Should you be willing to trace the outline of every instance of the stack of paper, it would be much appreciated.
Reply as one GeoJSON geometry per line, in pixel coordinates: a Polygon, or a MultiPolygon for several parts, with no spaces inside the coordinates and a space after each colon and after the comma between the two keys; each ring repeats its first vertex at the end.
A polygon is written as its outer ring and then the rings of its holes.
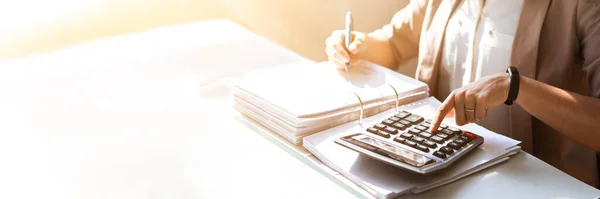
{"type": "Polygon", "coordinates": [[[331,63],[327,62],[309,64],[303,63],[276,66],[246,73],[239,81],[234,88],[234,108],[245,115],[295,144],[300,144],[303,137],[318,132],[359,119],[362,106],[364,117],[376,114],[394,107],[397,102],[401,104],[425,98],[428,92],[426,84],[413,79],[381,66],[369,63],[364,63],[359,67],[354,67],[348,72],[336,69],[331,63]]]}
{"type": "MultiPolygon", "coordinates": [[[[512,155],[520,151],[519,142],[488,130],[475,124],[470,124],[460,128],[476,133],[484,138],[483,144],[458,160],[452,165],[436,173],[424,175],[410,172],[361,155],[354,151],[336,144],[333,140],[363,130],[367,127],[379,122],[383,119],[395,114],[396,110],[389,110],[370,117],[363,121],[362,126],[355,122],[344,124],[304,138],[303,146],[328,166],[373,195],[379,198],[392,198],[403,194],[418,193],[443,185],[508,159],[512,155]]],[[[430,97],[407,105],[401,106],[399,110],[404,110],[431,118],[441,103],[434,98],[430,97]]],[[[443,121],[448,124],[454,124],[452,117],[443,121]]]]}

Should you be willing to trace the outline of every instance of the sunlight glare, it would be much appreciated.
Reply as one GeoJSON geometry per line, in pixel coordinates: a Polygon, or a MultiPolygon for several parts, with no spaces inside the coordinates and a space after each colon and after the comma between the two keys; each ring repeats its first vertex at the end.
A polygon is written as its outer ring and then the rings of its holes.
{"type": "Polygon", "coordinates": [[[0,0],[0,38],[2,38],[8,34],[17,33],[29,27],[58,19],[63,17],[72,16],[80,12],[84,12],[88,9],[107,0],[17,0],[0,0]]]}

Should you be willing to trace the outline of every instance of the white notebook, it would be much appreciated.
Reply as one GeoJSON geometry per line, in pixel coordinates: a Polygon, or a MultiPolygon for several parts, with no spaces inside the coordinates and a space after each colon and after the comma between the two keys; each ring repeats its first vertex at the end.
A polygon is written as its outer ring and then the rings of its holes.
{"type": "Polygon", "coordinates": [[[238,83],[236,87],[246,95],[251,95],[257,99],[261,100],[286,113],[297,118],[311,118],[336,112],[359,105],[352,93],[359,95],[364,104],[368,104],[384,100],[395,100],[395,94],[389,85],[393,85],[399,95],[403,96],[414,92],[427,91],[427,85],[423,83],[378,65],[365,63],[364,67],[357,67],[349,72],[338,71],[329,61],[313,64],[301,63],[275,66],[246,73],[238,83]]]}
{"type": "Polygon", "coordinates": [[[412,101],[426,97],[428,92],[426,84],[381,66],[366,62],[360,67],[353,68],[349,73],[338,70],[329,62],[324,62],[311,64],[299,63],[274,66],[246,73],[236,84],[234,88],[234,108],[254,120],[268,127],[295,144],[301,144],[302,137],[323,130],[358,119],[362,108],[364,118],[386,110],[395,106],[397,101],[404,102],[412,101]]]}

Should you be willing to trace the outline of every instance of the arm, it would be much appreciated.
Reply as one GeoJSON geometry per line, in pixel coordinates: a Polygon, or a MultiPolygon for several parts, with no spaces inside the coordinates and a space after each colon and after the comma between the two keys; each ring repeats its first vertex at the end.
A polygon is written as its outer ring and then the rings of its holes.
{"type": "Polygon", "coordinates": [[[421,35],[421,31],[429,0],[411,0],[407,7],[396,13],[392,19],[390,24],[385,25],[380,29],[374,31],[368,34],[365,39],[369,50],[365,55],[361,56],[361,58],[377,64],[385,66],[392,69],[397,69],[398,66],[403,64],[418,56],[419,41],[421,35]]]}
{"type": "MultiPolygon", "coordinates": [[[[541,82],[525,77],[520,78],[520,90],[516,102],[532,115],[569,138],[593,150],[600,151],[600,15],[600,1],[588,0],[579,0],[577,30],[581,52],[584,61],[582,70],[586,71],[590,96],[585,96],[563,90],[541,82]]],[[[437,129],[446,114],[455,108],[455,117],[457,125],[462,125],[484,119],[488,107],[501,105],[507,97],[509,81],[507,74],[496,74],[482,79],[452,92],[448,98],[441,105],[431,129],[437,129]],[[464,108],[475,109],[474,114],[472,111],[466,112],[464,108]]]]}
{"type": "Polygon", "coordinates": [[[529,78],[521,77],[520,91],[516,102],[532,115],[551,127],[562,133],[573,140],[580,143],[585,146],[596,151],[600,151],[600,99],[581,95],[569,92],[529,78]]]}
{"type": "Polygon", "coordinates": [[[390,23],[370,33],[366,34],[362,32],[352,32],[352,42],[346,51],[345,42],[346,33],[341,30],[334,31],[331,36],[326,39],[326,51],[329,60],[335,64],[339,69],[343,68],[346,63],[350,63],[350,68],[360,63],[356,61],[365,60],[395,70],[401,65],[409,61],[418,55],[419,41],[424,18],[429,2],[429,0],[411,0],[407,6],[395,14],[390,23]]]}
{"type": "MultiPolygon", "coordinates": [[[[551,127],[557,130],[566,136],[593,150],[600,151],[600,99],[581,95],[563,90],[541,82],[525,77],[521,77],[519,93],[516,102],[528,112],[532,115],[551,127]]],[[[502,105],[504,101],[507,97],[510,80],[506,74],[495,74],[482,79],[452,92],[441,105],[431,126],[430,131],[435,131],[445,116],[453,109],[457,126],[476,122],[486,117],[487,107],[502,105]],[[465,111],[465,109],[475,109],[474,113],[465,111]]]]}
{"type": "Polygon", "coordinates": [[[600,2],[593,0],[580,0],[577,13],[577,30],[581,52],[584,60],[583,69],[588,74],[587,79],[590,96],[585,96],[573,93],[527,78],[522,78],[521,88],[523,92],[519,94],[516,102],[520,104],[523,108],[538,119],[572,139],[595,151],[600,151],[600,37],[600,2]]]}

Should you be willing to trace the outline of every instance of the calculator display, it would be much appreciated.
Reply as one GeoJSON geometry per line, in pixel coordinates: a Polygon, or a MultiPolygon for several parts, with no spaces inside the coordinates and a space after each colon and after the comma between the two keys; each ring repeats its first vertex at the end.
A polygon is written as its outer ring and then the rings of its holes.
{"type": "Polygon", "coordinates": [[[378,148],[374,152],[387,155],[392,158],[412,165],[418,167],[420,167],[432,162],[434,162],[434,160],[420,154],[411,151],[401,147],[392,145],[383,141],[375,139],[371,137],[364,135],[359,135],[352,137],[352,139],[369,145],[373,147],[378,148]]]}

